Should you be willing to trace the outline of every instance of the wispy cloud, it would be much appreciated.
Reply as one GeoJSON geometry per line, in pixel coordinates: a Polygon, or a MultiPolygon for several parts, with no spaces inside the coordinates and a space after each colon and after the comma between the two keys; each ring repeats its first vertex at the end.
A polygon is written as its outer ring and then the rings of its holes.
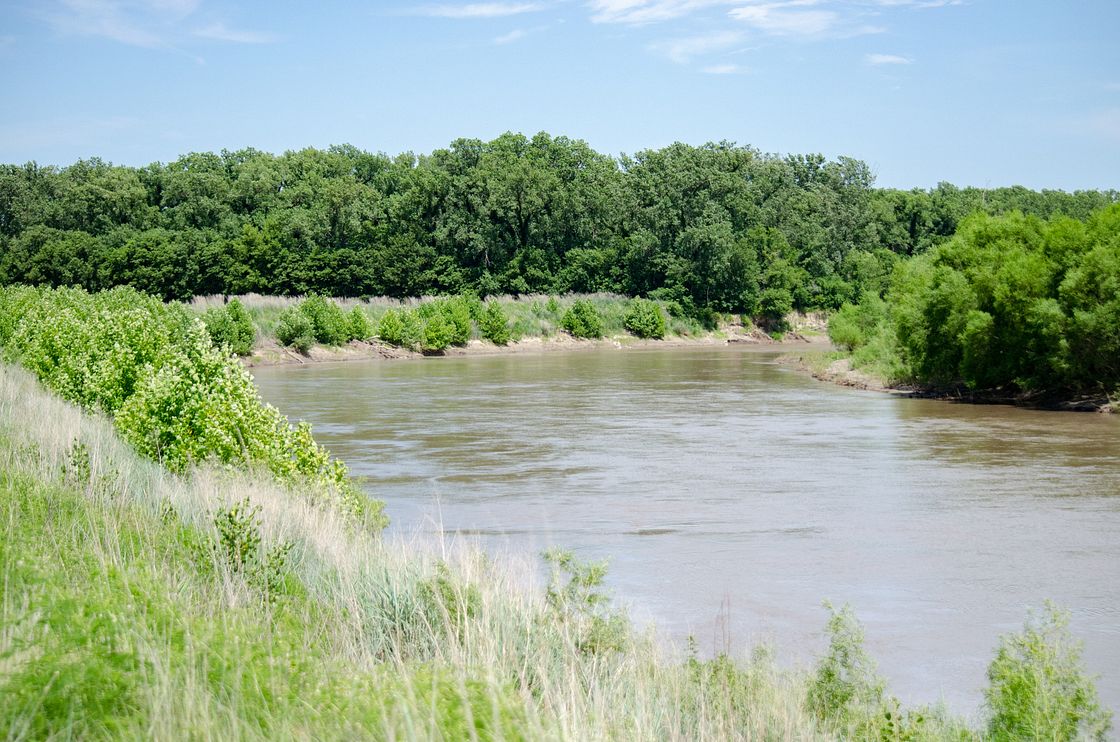
{"type": "Polygon", "coordinates": [[[67,35],[102,37],[128,45],[150,48],[155,48],[166,45],[165,32],[168,26],[195,11],[196,3],[168,5],[160,2],[130,2],[118,0],[61,0],[38,8],[41,15],[57,32],[67,35]]]}
{"type": "Polygon", "coordinates": [[[886,7],[935,8],[960,5],[964,4],[964,0],[874,0],[875,4],[886,7]]]}
{"type": "Polygon", "coordinates": [[[237,43],[250,44],[259,44],[275,42],[276,38],[273,34],[253,31],[232,29],[227,27],[224,23],[216,22],[195,30],[192,34],[198,37],[214,40],[237,43]]]}
{"type": "Polygon", "coordinates": [[[525,29],[515,29],[507,33],[494,38],[494,43],[500,45],[512,43],[523,38],[528,35],[529,32],[525,29]]]}
{"type": "Polygon", "coordinates": [[[262,43],[273,40],[271,35],[254,31],[231,29],[220,21],[214,21],[193,31],[186,31],[187,25],[193,19],[196,23],[200,0],[55,0],[39,7],[35,13],[58,32],[65,35],[98,37],[137,47],[160,49],[174,49],[178,43],[192,37],[198,37],[240,43],[262,43]]]}
{"type": "Polygon", "coordinates": [[[614,23],[643,24],[669,20],[682,17],[708,7],[742,4],[745,0],[589,0],[588,5],[592,12],[591,19],[598,23],[614,23]]]}
{"type": "Polygon", "coordinates": [[[703,68],[702,71],[707,74],[716,75],[732,75],[745,73],[747,70],[739,65],[735,64],[715,64],[703,68]]]}
{"type": "Polygon", "coordinates": [[[652,44],[651,48],[667,57],[674,62],[681,64],[688,63],[692,58],[713,52],[724,50],[742,41],[742,33],[734,31],[723,31],[704,35],[699,35],[669,40],[652,44]]]}
{"type": "Polygon", "coordinates": [[[868,64],[876,66],[881,65],[908,65],[914,61],[907,57],[898,55],[875,53],[865,55],[865,60],[868,64]]]}
{"type": "Polygon", "coordinates": [[[1120,82],[1107,82],[1102,85],[1103,89],[1110,92],[1120,92],[1120,82]]]}
{"type": "Polygon", "coordinates": [[[765,33],[775,35],[806,36],[819,36],[824,35],[836,28],[841,20],[841,15],[833,10],[808,7],[818,5],[817,0],[791,0],[784,2],[755,4],[731,10],[729,14],[731,18],[745,23],[765,33]]]}
{"type": "Polygon", "coordinates": [[[423,7],[418,10],[420,14],[436,17],[460,19],[489,18],[504,17],[545,10],[545,4],[536,2],[490,2],[486,3],[446,4],[423,7]]]}
{"type": "Polygon", "coordinates": [[[620,23],[636,25],[670,21],[715,10],[757,31],[773,36],[810,37],[844,37],[885,31],[884,27],[863,22],[868,18],[880,16],[892,8],[928,8],[960,4],[961,0],[585,0],[592,21],[598,23],[620,23]]]}

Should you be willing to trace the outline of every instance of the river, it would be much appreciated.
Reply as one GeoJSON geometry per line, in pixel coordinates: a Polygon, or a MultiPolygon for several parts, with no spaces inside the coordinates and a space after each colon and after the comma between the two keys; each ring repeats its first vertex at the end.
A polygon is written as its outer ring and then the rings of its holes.
{"type": "Polygon", "coordinates": [[[1120,416],[1062,413],[912,399],[835,387],[780,365],[774,351],[732,346],[724,348],[616,350],[315,364],[253,369],[264,398],[292,417],[312,422],[317,438],[345,461],[373,495],[384,499],[395,530],[468,534],[492,551],[537,551],[553,545],[574,549],[582,558],[610,558],[609,586],[639,624],[652,620],[670,638],[694,635],[706,652],[770,642],[780,660],[808,663],[824,646],[822,600],[851,604],[865,626],[868,646],[894,693],[907,702],[945,701],[954,712],[976,714],[987,670],[1001,634],[1020,629],[1029,609],[1049,598],[1072,611],[1072,625],[1106,706],[1120,712],[1120,416]]]}

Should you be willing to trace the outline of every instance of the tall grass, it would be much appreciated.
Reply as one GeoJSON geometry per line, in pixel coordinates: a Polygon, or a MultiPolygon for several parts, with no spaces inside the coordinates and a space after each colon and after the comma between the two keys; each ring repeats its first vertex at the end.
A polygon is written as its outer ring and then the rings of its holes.
{"type": "Polygon", "coordinates": [[[816,723],[803,712],[800,681],[761,661],[744,665],[754,684],[749,698],[724,703],[685,665],[664,659],[650,637],[626,630],[617,649],[596,653],[581,647],[582,621],[559,613],[544,600],[528,565],[497,564],[472,551],[445,544],[386,542],[350,528],[341,516],[298,500],[253,476],[201,467],[177,476],[135,455],[105,420],[85,413],[44,392],[24,371],[4,366],[0,374],[0,484],[3,512],[0,576],[6,589],[0,611],[0,688],[6,699],[0,718],[5,735],[16,738],[108,736],[233,738],[472,737],[532,739],[680,739],[814,736],[816,723]],[[244,501],[260,509],[258,527],[263,546],[291,544],[283,589],[268,595],[222,557],[214,523],[218,511],[244,501]],[[61,633],[47,631],[56,620],[71,627],[61,633]]]}

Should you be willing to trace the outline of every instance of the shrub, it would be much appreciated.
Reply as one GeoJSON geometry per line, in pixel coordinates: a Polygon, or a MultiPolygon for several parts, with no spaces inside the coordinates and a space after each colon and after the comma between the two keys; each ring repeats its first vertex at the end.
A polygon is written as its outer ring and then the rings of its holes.
{"type": "Polygon", "coordinates": [[[826,629],[830,638],[828,650],[819,660],[808,690],[807,702],[809,710],[822,721],[841,721],[868,709],[883,704],[884,684],[877,674],[874,662],[867,654],[863,645],[864,637],[863,630],[850,607],[846,605],[839,609],[826,602],[825,606],[831,613],[826,629]]]}
{"type": "Polygon", "coordinates": [[[228,347],[230,351],[240,356],[249,355],[255,338],[256,329],[249,314],[239,300],[233,299],[225,307],[215,307],[206,311],[202,318],[211,339],[215,345],[228,347]]]}
{"type": "Polygon", "coordinates": [[[451,329],[450,344],[460,346],[466,345],[470,340],[473,327],[471,309],[471,301],[469,297],[459,296],[440,302],[440,310],[451,329]]]}
{"type": "Polygon", "coordinates": [[[368,340],[373,334],[373,328],[372,323],[365,311],[359,306],[355,306],[348,314],[346,318],[347,322],[347,336],[349,340],[368,340]]]}
{"type": "Polygon", "coordinates": [[[986,701],[992,713],[988,728],[991,739],[998,741],[1030,739],[1063,740],[1088,739],[1104,740],[1111,727],[1111,715],[1100,706],[1092,679],[1086,675],[1081,662],[1081,647],[1069,634],[1067,613],[1048,603],[1042,615],[1029,618],[1023,632],[1003,637],[997,653],[988,670],[989,685],[985,692],[986,701]]]}
{"type": "Polygon", "coordinates": [[[759,304],[759,310],[769,330],[782,332],[787,327],[786,316],[793,310],[793,298],[791,292],[784,288],[767,288],[760,293],[759,304]]]}
{"type": "Polygon", "coordinates": [[[203,323],[180,305],[168,305],[127,287],[92,295],[80,289],[36,289],[29,295],[22,289],[0,291],[0,325],[12,328],[4,349],[59,395],[84,407],[109,413],[123,438],[143,454],[178,472],[207,461],[244,468],[265,467],[279,480],[325,503],[336,504],[360,521],[381,527],[384,523],[380,503],[360,494],[349,480],[345,466],[316,444],[306,423],[293,428],[279,411],[263,402],[246,368],[214,346],[203,323]]]}
{"type": "Polygon", "coordinates": [[[421,348],[424,352],[442,352],[454,341],[456,329],[446,318],[443,312],[436,310],[425,322],[422,335],[421,348]]]}
{"type": "Polygon", "coordinates": [[[325,345],[339,345],[345,343],[349,338],[349,324],[346,316],[335,302],[318,295],[311,295],[302,301],[299,306],[300,311],[310,320],[314,337],[316,341],[325,345]]]}
{"type": "Polygon", "coordinates": [[[662,339],[666,332],[666,319],[659,306],[656,302],[640,298],[632,301],[624,319],[624,327],[633,334],[641,338],[662,339]]]}
{"type": "Polygon", "coordinates": [[[276,328],[276,336],[281,345],[292,347],[302,353],[307,353],[315,341],[312,323],[305,313],[294,307],[289,307],[280,314],[276,328]]]}
{"type": "Polygon", "coordinates": [[[876,333],[880,327],[887,319],[887,310],[886,303],[876,295],[870,293],[863,296],[861,302],[856,305],[845,303],[836,314],[831,317],[828,324],[829,339],[838,346],[850,351],[856,350],[866,345],[876,333]]]}
{"type": "Polygon", "coordinates": [[[390,309],[382,316],[377,329],[377,336],[383,342],[400,347],[414,348],[419,345],[422,339],[422,326],[416,313],[403,309],[390,309]]]}
{"type": "Polygon", "coordinates": [[[462,637],[469,621],[480,615],[482,607],[482,593],[476,585],[458,580],[452,574],[446,563],[440,561],[436,567],[436,573],[432,578],[421,581],[418,586],[419,597],[429,624],[434,627],[444,627],[453,635],[462,637]]]}
{"type": "Polygon", "coordinates": [[[484,337],[497,345],[504,345],[508,343],[511,336],[507,314],[497,301],[491,300],[487,304],[479,320],[479,330],[484,337]]]}
{"type": "Polygon", "coordinates": [[[227,508],[220,508],[213,518],[217,534],[215,553],[233,572],[242,574],[251,584],[264,590],[268,597],[274,597],[282,588],[292,544],[288,542],[278,544],[271,549],[265,549],[262,543],[261,530],[260,507],[251,505],[247,498],[227,508]]]}
{"type": "Polygon", "coordinates": [[[607,571],[606,562],[588,563],[580,562],[570,550],[551,549],[541,554],[551,571],[550,582],[546,592],[546,602],[557,615],[575,629],[577,647],[585,654],[596,654],[621,650],[625,644],[627,623],[624,613],[610,610],[610,596],[601,590],[607,571]]]}
{"type": "Polygon", "coordinates": [[[601,320],[594,306],[589,300],[581,299],[575,301],[561,319],[561,327],[574,337],[581,338],[601,338],[603,333],[601,320]]]}

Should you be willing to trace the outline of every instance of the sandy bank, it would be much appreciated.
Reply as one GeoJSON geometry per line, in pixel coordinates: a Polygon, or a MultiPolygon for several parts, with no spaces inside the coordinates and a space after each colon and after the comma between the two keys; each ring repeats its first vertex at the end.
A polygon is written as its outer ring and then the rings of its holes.
{"type": "Polygon", "coordinates": [[[789,332],[779,341],[756,328],[745,329],[737,325],[728,325],[715,332],[695,337],[674,336],[661,340],[640,339],[630,335],[625,335],[595,340],[577,339],[562,333],[547,338],[532,337],[500,346],[484,340],[472,340],[464,347],[453,347],[432,356],[373,341],[354,341],[338,347],[315,346],[305,355],[280,345],[272,338],[259,343],[242,362],[249,367],[359,360],[401,360],[440,357],[535,354],[554,352],[573,352],[608,349],[679,348],[722,346],[735,344],[785,346],[825,346],[829,341],[822,335],[789,332]]]}

